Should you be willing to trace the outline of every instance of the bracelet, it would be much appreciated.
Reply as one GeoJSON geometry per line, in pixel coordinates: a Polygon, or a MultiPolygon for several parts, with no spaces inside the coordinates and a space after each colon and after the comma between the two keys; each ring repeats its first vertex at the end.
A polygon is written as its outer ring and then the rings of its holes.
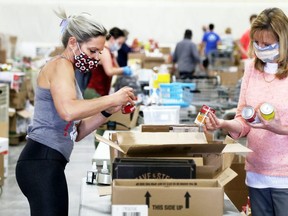
{"type": "Polygon", "coordinates": [[[112,114],[109,113],[103,110],[102,112],[101,110],[101,113],[104,117],[109,118],[112,114]]]}

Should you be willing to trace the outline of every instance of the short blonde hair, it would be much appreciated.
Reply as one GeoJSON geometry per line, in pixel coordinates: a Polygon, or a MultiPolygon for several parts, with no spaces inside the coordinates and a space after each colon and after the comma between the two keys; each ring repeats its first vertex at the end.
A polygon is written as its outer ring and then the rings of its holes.
{"type": "MultiPolygon", "coordinates": [[[[268,31],[272,33],[279,42],[279,50],[278,67],[278,71],[276,75],[279,79],[284,78],[288,76],[288,52],[287,54],[288,46],[288,18],[282,10],[278,8],[268,8],[261,12],[253,22],[251,26],[250,35],[249,55],[253,57],[254,51],[253,42],[255,33],[261,31],[268,31]]],[[[258,70],[263,72],[264,70],[265,63],[263,62],[255,56],[255,68],[258,70]]]]}
{"type": "Polygon", "coordinates": [[[78,43],[86,42],[90,40],[92,38],[100,36],[104,36],[106,38],[108,32],[104,26],[95,21],[91,15],[83,12],[78,15],[73,15],[67,16],[66,12],[62,9],[59,9],[59,11],[54,11],[58,17],[62,19],[60,26],[61,26],[62,30],[62,36],[61,40],[64,47],[66,48],[70,37],[75,37],[78,43]]]}

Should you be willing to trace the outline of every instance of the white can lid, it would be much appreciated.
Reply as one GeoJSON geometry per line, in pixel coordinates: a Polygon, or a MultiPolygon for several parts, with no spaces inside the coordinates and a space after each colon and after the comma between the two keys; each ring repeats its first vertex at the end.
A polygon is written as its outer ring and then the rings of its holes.
{"type": "Polygon", "coordinates": [[[263,103],[260,107],[261,114],[262,112],[264,115],[268,115],[272,113],[274,110],[274,108],[271,104],[267,103],[263,103]]]}
{"type": "Polygon", "coordinates": [[[241,113],[242,113],[242,117],[245,119],[249,119],[250,118],[254,115],[254,108],[250,106],[245,106],[247,107],[244,107],[241,113]]]}

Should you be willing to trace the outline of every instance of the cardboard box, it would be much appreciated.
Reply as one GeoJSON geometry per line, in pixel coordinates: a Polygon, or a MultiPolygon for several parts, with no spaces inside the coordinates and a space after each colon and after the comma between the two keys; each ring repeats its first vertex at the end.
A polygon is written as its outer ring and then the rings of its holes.
{"type": "Polygon", "coordinates": [[[112,165],[112,179],[195,179],[196,175],[196,165],[194,159],[173,159],[175,160],[168,159],[152,158],[154,159],[144,158],[115,158],[115,159],[112,165]],[[174,171],[177,170],[177,172],[174,171]]]}
{"type": "Polygon", "coordinates": [[[148,205],[149,216],[212,216],[223,216],[224,200],[224,195],[223,186],[220,180],[213,179],[207,180],[203,179],[185,180],[180,180],[176,179],[170,180],[165,179],[145,180],[127,180],[119,179],[113,181],[112,192],[112,210],[114,205],[148,205]]]}
{"type": "Polygon", "coordinates": [[[32,115],[29,111],[25,110],[21,110],[9,109],[9,134],[19,134],[26,133],[27,128],[29,123],[32,116],[32,115]]]}
{"type": "MultiPolygon", "coordinates": [[[[8,138],[2,137],[0,137],[0,185],[1,187],[1,183],[2,179],[4,182],[4,177],[8,177],[8,157],[9,149],[8,138]],[[1,158],[2,156],[2,160],[1,158]],[[2,178],[1,177],[2,175],[2,178]]],[[[3,186],[3,181],[2,184],[3,186]]]]}
{"type": "Polygon", "coordinates": [[[143,68],[149,69],[153,69],[154,67],[158,67],[166,62],[165,61],[165,60],[163,56],[161,57],[154,57],[146,56],[143,61],[143,68]]]}
{"type": "Polygon", "coordinates": [[[2,154],[0,154],[0,187],[4,185],[4,155],[2,154]]]}
{"type": "Polygon", "coordinates": [[[165,125],[161,125],[157,124],[157,125],[142,124],[141,127],[141,132],[200,132],[199,127],[198,125],[194,124],[177,124],[165,125]]]}
{"type": "Polygon", "coordinates": [[[141,107],[137,106],[134,112],[130,114],[123,114],[121,111],[121,110],[109,117],[107,122],[103,125],[99,129],[106,130],[129,130],[135,127],[136,127],[137,122],[139,115],[140,108],[141,107]]]}
{"type": "Polygon", "coordinates": [[[10,100],[9,107],[17,109],[24,109],[26,105],[27,97],[27,93],[26,89],[25,91],[17,91],[13,89],[10,89],[10,100]]]}
{"type": "Polygon", "coordinates": [[[148,132],[144,133],[138,132],[117,132],[112,134],[111,139],[108,140],[96,134],[97,139],[117,149],[117,152],[110,151],[112,160],[116,155],[122,157],[168,158],[172,159],[183,158],[202,158],[202,164],[196,163],[196,178],[194,181],[190,180],[184,180],[184,185],[179,181],[175,179],[168,181],[164,179],[158,179],[151,182],[151,179],[139,180],[114,180],[112,190],[112,205],[134,204],[139,205],[148,204],[149,216],[173,215],[174,216],[181,215],[218,216],[223,215],[223,201],[224,191],[223,186],[233,179],[237,174],[229,168],[233,160],[235,153],[241,153],[245,154],[252,151],[228,137],[222,142],[217,142],[207,141],[205,134],[201,132],[176,132],[172,133],[162,132],[148,132]],[[182,200],[187,194],[186,200],[182,200]]]}
{"type": "Polygon", "coordinates": [[[113,162],[115,157],[133,157],[166,158],[201,158],[203,162],[203,167],[196,163],[196,178],[210,179],[215,178],[231,165],[235,153],[240,153],[245,154],[252,151],[232,139],[233,138],[228,137],[223,141],[211,141],[207,142],[205,134],[201,132],[194,132],[188,133],[184,132],[176,133],[169,133],[165,132],[151,133],[131,132],[133,131],[125,132],[121,132],[113,133],[110,140],[96,134],[96,139],[110,145],[114,150],[110,150],[110,157],[113,162]]]}
{"type": "Polygon", "coordinates": [[[0,63],[6,63],[7,61],[7,54],[6,50],[1,49],[0,52],[0,63]]]}
{"type": "Polygon", "coordinates": [[[225,192],[229,198],[237,208],[240,211],[242,211],[242,206],[246,205],[248,196],[248,188],[246,184],[245,185],[246,172],[244,166],[245,168],[245,158],[241,156],[235,156],[230,168],[237,173],[237,176],[224,187],[225,192]]]}

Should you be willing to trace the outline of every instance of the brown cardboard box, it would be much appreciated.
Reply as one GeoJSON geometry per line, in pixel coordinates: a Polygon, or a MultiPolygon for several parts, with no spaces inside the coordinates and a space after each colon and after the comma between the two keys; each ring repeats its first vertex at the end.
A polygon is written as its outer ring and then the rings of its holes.
{"type": "Polygon", "coordinates": [[[3,185],[4,178],[7,177],[8,177],[8,157],[9,149],[8,138],[2,137],[0,137],[0,186],[3,185]]]}
{"type": "Polygon", "coordinates": [[[17,134],[26,133],[26,131],[29,121],[29,117],[30,119],[32,114],[26,110],[15,110],[11,109],[9,112],[9,134],[17,134]]]}
{"type": "Polygon", "coordinates": [[[121,111],[121,110],[109,117],[107,122],[103,125],[99,129],[106,130],[129,130],[135,127],[136,127],[137,122],[139,115],[140,108],[141,107],[137,106],[134,112],[130,114],[123,114],[121,111]]]}
{"type": "Polygon", "coordinates": [[[4,155],[0,153],[0,187],[4,185],[4,155]]]}
{"type": "Polygon", "coordinates": [[[206,180],[202,179],[186,180],[151,179],[141,180],[113,180],[112,195],[112,216],[113,214],[113,205],[147,205],[149,210],[149,216],[217,216],[223,216],[224,197],[223,186],[219,180],[214,179],[206,180]]]}
{"type": "Polygon", "coordinates": [[[6,63],[7,59],[7,54],[6,50],[1,49],[0,52],[0,63],[6,63]]]}
{"type": "Polygon", "coordinates": [[[21,91],[17,91],[13,89],[10,89],[10,100],[9,107],[17,109],[24,109],[26,105],[27,95],[27,91],[25,90],[21,91]]]}
{"type": "Polygon", "coordinates": [[[143,68],[149,69],[153,69],[155,67],[160,66],[160,65],[165,63],[165,61],[164,57],[150,57],[146,56],[143,61],[143,68]]]}
{"type": "Polygon", "coordinates": [[[242,206],[246,205],[247,201],[248,193],[248,188],[245,183],[246,173],[244,168],[245,164],[245,158],[241,156],[235,156],[235,157],[230,167],[230,168],[238,174],[233,180],[226,185],[225,184],[224,190],[227,195],[240,212],[241,210],[242,212],[242,206]]]}
{"type": "MultiPolygon", "coordinates": [[[[203,165],[196,164],[196,180],[193,181],[198,187],[193,187],[192,180],[184,181],[184,186],[177,180],[168,180],[161,179],[153,180],[149,179],[141,180],[117,180],[113,181],[112,196],[112,205],[125,204],[132,204],[145,205],[148,197],[149,199],[149,216],[174,215],[172,216],[192,215],[211,216],[223,215],[223,186],[233,179],[237,174],[229,168],[232,162],[235,153],[246,153],[252,151],[228,137],[222,142],[207,142],[205,134],[200,132],[178,132],[170,133],[164,132],[152,133],[148,132],[144,133],[138,132],[117,132],[112,134],[111,140],[108,140],[96,134],[97,139],[108,144],[118,150],[118,156],[123,157],[146,157],[151,158],[155,157],[160,158],[187,158],[202,157],[203,165]],[[192,197],[195,200],[183,201],[183,198],[188,191],[187,197],[192,197]],[[150,195],[143,199],[143,193],[148,191],[150,195]],[[185,206],[185,204],[190,206],[188,210],[185,206]]],[[[112,152],[111,158],[116,156],[112,152]]]]}
{"type": "Polygon", "coordinates": [[[8,138],[8,134],[10,134],[8,132],[9,122],[0,122],[0,129],[1,127],[0,133],[0,137],[4,137],[8,138]]]}
{"type": "Polygon", "coordinates": [[[226,168],[230,167],[235,153],[246,153],[251,152],[251,150],[238,143],[235,142],[232,138],[228,137],[222,142],[217,142],[207,141],[205,134],[201,132],[194,132],[188,133],[184,132],[176,133],[169,133],[165,132],[151,133],[147,132],[145,133],[128,131],[126,131],[113,133],[110,140],[96,134],[96,139],[109,145],[115,149],[114,151],[110,150],[111,157],[111,161],[113,161],[115,157],[147,157],[151,158],[155,157],[160,158],[196,158],[202,158],[203,162],[203,166],[196,166],[196,178],[210,179],[215,178],[223,172],[226,168]]]}

